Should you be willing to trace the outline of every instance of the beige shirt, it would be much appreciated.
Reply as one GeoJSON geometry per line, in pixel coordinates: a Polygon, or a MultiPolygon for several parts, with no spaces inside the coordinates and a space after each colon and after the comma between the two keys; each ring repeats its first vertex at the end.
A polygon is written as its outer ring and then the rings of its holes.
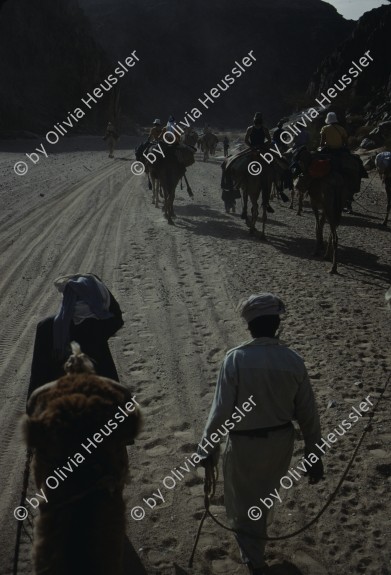
{"type": "Polygon", "coordinates": [[[313,392],[303,359],[285,344],[277,339],[264,337],[252,340],[228,351],[221,367],[218,379],[213,402],[203,436],[208,437],[222,427],[228,419],[235,424],[235,430],[247,430],[278,426],[296,418],[303,434],[307,449],[312,450],[316,442],[320,442],[321,436],[320,423],[313,392]],[[245,414],[241,421],[234,421],[231,417],[235,409],[240,408],[252,396],[255,406],[245,414]]]}
{"type": "Polygon", "coordinates": [[[335,124],[325,125],[321,130],[321,139],[320,146],[326,146],[332,149],[339,149],[346,145],[348,140],[348,136],[346,130],[342,126],[335,124]]]}

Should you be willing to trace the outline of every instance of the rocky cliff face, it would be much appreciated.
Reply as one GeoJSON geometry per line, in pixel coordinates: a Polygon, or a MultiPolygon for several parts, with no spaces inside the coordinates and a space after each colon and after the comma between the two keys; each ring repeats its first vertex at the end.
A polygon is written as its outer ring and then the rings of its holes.
{"type": "Polygon", "coordinates": [[[347,39],[322,61],[312,78],[307,93],[309,98],[313,100],[318,94],[325,92],[347,72],[351,66],[354,60],[357,64],[364,52],[368,51],[373,59],[362,71],[349,87],[333,103],[334,108],[342,110],[355,117],[359,125],[357,115],[370,124],[376,124],[382,121],[391,120],[391,62],[390,58],[391,48],[391,6],[382,6],[369,12],[362,16],[347,39]]]}
{"type": "Polygon", "coordinates": [[[246,72],[204,112],[201,121],[220,126],[245,126],[249,124],[255,111],[263,111],[267,122],[275,121],[282,114],[298,106],[313,72],[322,58],[332,51],[352,30],[354,24],[343,19],[332,6],[319,0],[217,0],[123,0],[79,0],[93,26],[95,37],[103,46],[113,61],[122,58],[136,48],[141,62],[121,86],[124,109],[140,123],[150,123],[155,116],[165,120],[170,113],[180,119],[196,105],[198,98],[211,89],[232,70],[233,66],[252,50],[257,61],[246,72]]]}
{"type": "MultiPolygon", "coordinates": [[[[267,123],[277,120],[281,114],[299,106],[305,89],[319,62],[351,32],[354,24],[343,19],[331,5],[319,0],[212,0],[60,0],[0,0],[0,47],[3,57],[0,63],[1,84],[0,93],[0,133],[10,130],[48,131],[55,122],[60,122],[79,105],[81,98],[99,84],[115,67],[135,50],[141,61],[119,82],[123,117],[122,131],[134,121],[149,124],[154,117],[165,119],[172,113],[180,120],[196,106],[203,110],[199,122],[221,126],[247,126],[256,110],[263,111],[267,123]],[[197,100],[214,88],[251,50],[256,60],[206,111],[197,100]]],[[[105,96],[72,130],[93,130],[98,124],[103,125],[108,119],[111,96],[105,96]]]]}
{"type": "MultiPolygon", "coordinates": [[[[103,52],[92,37],[88,21],[79,6],[77,0],[9,0],[1,3],[0,14],[0,51],[2,55],[0,66],[1,85],[0,92],[0,132],[15,130],[47,131],[52,128],[53,124],[60,121],[79,104],[80,100],[89,90],[94,88],[105,74],[107,66],[103,52]]],[[[99,114],[99,107],[87,115],[84,121],[84,126],[92,128],[99,114]]],[[[100,105],[101,112],[108,106],[106,102],[100,105]]]]}

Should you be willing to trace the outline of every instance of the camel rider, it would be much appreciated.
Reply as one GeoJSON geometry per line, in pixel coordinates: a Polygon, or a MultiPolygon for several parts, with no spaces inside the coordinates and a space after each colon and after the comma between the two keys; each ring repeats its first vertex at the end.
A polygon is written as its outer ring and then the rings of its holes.
{"type": "Polygon", "coordinates": [[[254,124],[246,129],[245,142],[250,148],[257,149],[261,149],[265,147],[265,144],[271,144],[271,139],[269,131],[263,124],[263,119],[261,113],[257,112],[254,117],[254,124]]]}
{"type": "Polygon", "coordinates": [[[180,135],[175,131],[176,123],[174,115],[170,115],[167,122],[166,127],[163,129],[162,134],[166,132],[168,132],[172,133],[175,137],[175,143],[178,143],[180,140],[180,135]]]}
{"type": "Polygon", "coordinates": [[[338,122],[337,115],[333,112],[329,112],[326,117],[325,126],[321,129],[320,136],[321,134],[320,146],[322,150],[328,152],[335,151],[343,149],[347,147],[348,139],[348,135],[345,129],[338,122]]]}
{"type": "MultiPolygon", "coordinates": [[[[246,132],[245,139],[245,143],[251,148],[257,150],[262,150],[269,147],[272,142],[271,137],[269,131],[263,124],[263,118],[261,113],[257,112],[254,117],[254,122],[252,126],[248,127],[246,132]]],[[[273,209],[269,204],[267,207],[267,211],[270,213],[274,213],[273,209]]]]}
{"type": "Polygon", "coordinates": [[[153,142],[159,140],[160,136],[161,136],[162,132],[161,122],[160,119],[155,119],[153,122],[153,126],[150,131],[149,137],[148,138],[148,142],[153,142]]]}
{"type": "MultiPolygon", "coordinates": [[[[222,198],[225,204],[226,211],[234,207],[234,200],[241,197],[239,189],[234,190],[232,179],[230,172],[230,166],[238,157],[246,156],[254,150],[258,151],[266,148],[266,144],[271,145],[271,139],[269,131],[263,124],[262,114],[258,112],[254,116],[253,124],[247,128],[245,139],[248,148],[230,157],[225,159],[221,167],[222,171],[221,186],[223,191],[222,194],[222,198]]],[[[266,209],[270,213],[275,212],[269,204],[266,209]]]]}
{"type": "MultiPolygon", "coordinates": [[[[325,153],[329,153],[333,156],[335,168],[341,169],[342,174],[344,171],[344,162],[343,160],[344,154],[350,154],[350,150],[348,148],[348,135],[345,129],[338,122],[337,115],[333,112],[329,112],[326,118],[325,125],[321,130],[320,150],[325,153]]],[[[363,165],[362,159],[360,157],[353,154],[360,167],[360,174],[361,178],[368,178],[368,174],[363,165]]]]}

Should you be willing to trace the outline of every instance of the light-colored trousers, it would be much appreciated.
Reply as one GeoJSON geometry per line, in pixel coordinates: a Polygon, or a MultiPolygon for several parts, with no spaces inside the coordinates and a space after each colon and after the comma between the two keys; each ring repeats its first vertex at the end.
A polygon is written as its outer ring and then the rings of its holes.
{"type": "Polygon", "coordinates": [[[247,533],[237,533],[236,538],[240,548],[243,561],[249,563],[255,568],[260,568],[265,565],[264,554],[266,542],[259,537],[267,535],[267,527],[271,522],[274,508],[282,504],[276,499],[271,497],[270,493],[275,493],[275,489],[280,489],[280,480],[288,471],[293,452],[294,440],[294,426],[290,428],[269,432],[267,438],[240,436],[231,435],[228,440],[223,458],[224,484],[224,493],[226,512],[232,527],[238,531],[242,530],[247,533]],[[258,506],[262,511],[262,517],[256,521],[248,518],[248,510],[253,506],[258,506]],[[274,501],[273,507],[269,510],[259,499],[270,498],[274,501]]]}

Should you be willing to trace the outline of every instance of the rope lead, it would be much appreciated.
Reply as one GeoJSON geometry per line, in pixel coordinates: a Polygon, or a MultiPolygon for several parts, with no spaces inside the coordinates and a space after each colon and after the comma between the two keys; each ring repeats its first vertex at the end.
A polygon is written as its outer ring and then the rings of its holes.
{"type": "MultiPolygon", "coordinates": [[[[353,463],[355,458],[367,432],[372,430],[372,420],[377,410],[378,406],[384,395],[390,382],[391,376],[390,374],[386,383],[372,411],[369,416],[369,420],[364,429],[353,452],[348,464],[339,481],[335,489],[328,499],[326,503],[312,520],[308,524],[293,532],[282,536],[256,536],[260,539],[266,541],[272,541],[285,540],[296,536],[303,532],[316,523],[330,505],[335,498],[353,463]]],[[[230,532],[252,536],[255,534],[231,528],[225,525],[213,516],[210,511],[210,500],[215,494],[217,475],[212,462],[207,460],[205,467],[204,496],[205,510],[200,522],[192,552],[189,561],[189,568],[193,566],[193,561],[204,521],[208,515],[220,527],[230,532]]]]}

